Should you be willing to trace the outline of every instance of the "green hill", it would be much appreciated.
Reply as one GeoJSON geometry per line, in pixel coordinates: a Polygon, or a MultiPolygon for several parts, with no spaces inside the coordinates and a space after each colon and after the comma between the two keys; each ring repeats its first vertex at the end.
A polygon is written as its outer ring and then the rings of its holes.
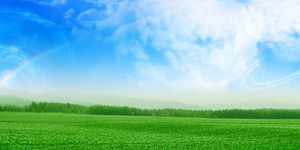
{"type": "Polygon", "coordinates": [[[13,96],[0,95],[0,105],[13,105],[22,106],[30,104],[32,102],[29,100],[24,98],[13,96]]]}

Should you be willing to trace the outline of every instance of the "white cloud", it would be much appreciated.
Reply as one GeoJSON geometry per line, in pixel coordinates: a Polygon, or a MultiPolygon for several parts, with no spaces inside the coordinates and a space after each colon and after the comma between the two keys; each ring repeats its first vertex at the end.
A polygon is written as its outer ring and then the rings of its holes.
{"type": "Polygon", "coordinates": [[[116,24],[112,21],[110,21],[114,18],[111,16],[107,16],[106,11],[103,11],[95,9],[89,9],[81,13],[77,16],[77,21],[84,26],[88,28],[93,27],[100,29],[100,30],[105,26],[110,24],[112,25],[116,24]]]}
{"type": "Polygon", "coordinates": [[[66,4],[67,0],[53,0],[51,3],[51,5],[62,5],[66,4]]]}
{"type": "Polygon", "coordinates": [[[100,0],[85,0],[85,2],[94,4],[100,6],[102,3],[102,1],[100,0]]]}
{"type": "MultiPolygon", "coordinates": [[[[178,0],[140,0],[135,2],[125,1],[120,2],[114,1],[101,1],[101,3],[106,5],[107,10],[101,12],[94,9],[88,10],[80,14],[77,18],[79,22],[88,27],[94,26],[100,30],[107,25],[117,25],[124,29],[124,14],[130,12],[134,12],[136,19],[134,24],[142,39],[139,43],[143,48],[144,41],[151,41],[151,45],[161,53],[169,63],[164,63],[157,65],[160,62],[152,62],[150,57],[145,65],[137,65],[136,70],[149,81],[155,80],[162,85],[181,88],[183,87],[190,88],[205,89],[209,88],[214,89],[218,88],[223,89],[233,82],[237,82],[241,80],[254,62],[259,61],[258,54],[258,50],[256,46],[257,42],[269,42],[282,43],[282,47],[277,54],[287,59],[298,61],[300,50],[296,49],[299,38],[291,38],[293,33],[300,33],[300,1],[296,0],[288,0],[284,1],[276,0],[251,0],[246,3],[242,3],[232,0],[228,1],[210,0],[190,0],[186,1],[178,0]],[[290,50],[284,50],[286,48],[290,50]]],[[[138,57],[144,57],[141,49],[138,51],[131,51],[138,57]]],[[[99,4],[100,0],[92,2],[99,4]]]]}
{"type": "Polygon", "coordinates": [[[39,2],[39,4],[46,5],[56,6],[57,5],[65,5],[67,2],[67,0],[54,0],[50,2],[39,2]]]}
{"type": "Polygon", "coordinates": [[[127,1],[118,2],[113,0],[114,1],[101,1],[102,4],[106,6],[105,9],[101,10],[95,9],[94,8],[86,10],[80,13],[77,17],[77,21],[86,27],[91,28],[89,27],[94,27],[100,30],[101,30],[105,27],[118,26],[122,26],[122,24],[127,24],[126,19],[130,11],[134,12],[134,4],[127,1]]]}
{"type": "Polygon", "coordinates": [[[77,21],[80,22],[87,20],[93,20],[98,18],[96,18],[98,14],[98,11],[95,9],[89,9],[81,13],[77,16],[77,21]]]}
{"type": "Polygon", "coordinates": [[[26,55],[21,51],[20,51],[18,47],[12,46],[8,46],[0,45],[0,63],[11,63],[18,64],[25,60],[26,59],[26,55]]]}
{"type": "MultiPolygon", "coordinates": [[[[0,45],[0,67],[1,65],[0,72],[0,88],[3,87],[7,88],[10,84],[11,85],[12,80],[9,80],[13,74],[14,70],[25,61],[26,61],[27,57],[26,54],[17,47],[15,46],[10,46],[0,45]]],[[[25,76],[26,73],[22,72],[24,73],[20,76],[25,76]]]]}
{"type": "Polygon", "coordinates": [[[17,12],[21,15],[22,15],[28,19],[44,25],[50,26],[54,26],[57,25],[53,22],[43,18],[41,16],[34,14],[30,12],[17,12]]]}
{"type": "MultiPolygon", "coordinates": [[[[184,72],[184,76],[191,81],[190,87],[203,87],[212,86],[213,88],[220,87],[226,88],[228,83],[238,81],[243,76],[253,62],[257,60],[257,52],[256,43],[262,41],[273,41],[285,43],[289,41],[286,37],[295,32],[300,32],[300,2],[295,0],[285,1],[250,1],[245,4],[234,1],[228,1],[206,0],[201,1],[193,0],[188,1],[172,0],[161,1],[157,0],[145,1],[138,2],[137,12],[139,16],[138,21],[139,29],[145,39],[151,39],[154,46],[161,51],[166,51],[166,56],[172,64],[174,69],[180,72],[184,72]],[[207,39],[211,39],[209,43],[199,44],[198,41],[207,39]]],[[[296,54],[286,50],[280,50],[282,56],[296,54]]],[[[185,79],[180,77],[178,80],[185,79]]],[[[171,74],[165,77],[167,79],[171,74]]]]}
{"type": "Polygon", "coordinates": [[[67,19],[71,18],[75,12],[75,10],[73,9],[68,9],[65,13],[64,17],[67,19]]]}

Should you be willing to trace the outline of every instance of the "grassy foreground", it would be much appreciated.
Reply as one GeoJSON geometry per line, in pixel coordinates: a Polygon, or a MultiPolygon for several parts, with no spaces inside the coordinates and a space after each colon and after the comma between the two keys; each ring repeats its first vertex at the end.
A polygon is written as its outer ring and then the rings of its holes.
{"type": "Polygon", "coordinates": [[[300,149],[300,120],[294,119],[218,119],[196,118],[162,117],[140,116],[111,116],[75,114],[47,113],[6,112],[0,112],[0,149],[83,149],[300,149]]]}

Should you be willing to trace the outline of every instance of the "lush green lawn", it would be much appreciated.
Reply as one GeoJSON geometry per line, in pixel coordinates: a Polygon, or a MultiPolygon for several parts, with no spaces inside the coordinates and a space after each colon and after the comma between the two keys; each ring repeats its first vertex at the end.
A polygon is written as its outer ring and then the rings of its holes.
{"type": "Polygon", "coordinates": [[[281,120],[259,119],[255,120],[245,119],[211,119],[189,118],[163,117],[120,116],[110,116],[88,115],[51,113],[22,113],[0,112],[0,149],[76,149],[300,149],[300,120],[281,120]]]}

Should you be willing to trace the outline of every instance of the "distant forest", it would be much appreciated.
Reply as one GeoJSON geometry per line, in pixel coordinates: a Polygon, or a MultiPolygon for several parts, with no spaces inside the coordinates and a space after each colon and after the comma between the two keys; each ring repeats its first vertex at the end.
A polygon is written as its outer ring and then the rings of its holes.
{"type": "Polygon", "coordinates": [[[300,110],[274,109],[252,109],[248,110],[242,109],[236,109],[214,110],[196,110],[174,109],[170,108],[160,109],[143,109],[131,107],[121,106],[114,106],[98,105],[86,106],[74,104],[66,103],[61,103],[39,102],[32,102],[31,104],[23,106],[7,105],[0,105],[0,111],[26,112],[37,112],[41,113],[52,112],[68,113],[79,114],[84,114],[107,115],[118,115],[141,116],[163,116],[186,117],[190,117],[213,118],[244,118],[251,119],[249,118],[258,119],[300,119],[300,110]]]}

